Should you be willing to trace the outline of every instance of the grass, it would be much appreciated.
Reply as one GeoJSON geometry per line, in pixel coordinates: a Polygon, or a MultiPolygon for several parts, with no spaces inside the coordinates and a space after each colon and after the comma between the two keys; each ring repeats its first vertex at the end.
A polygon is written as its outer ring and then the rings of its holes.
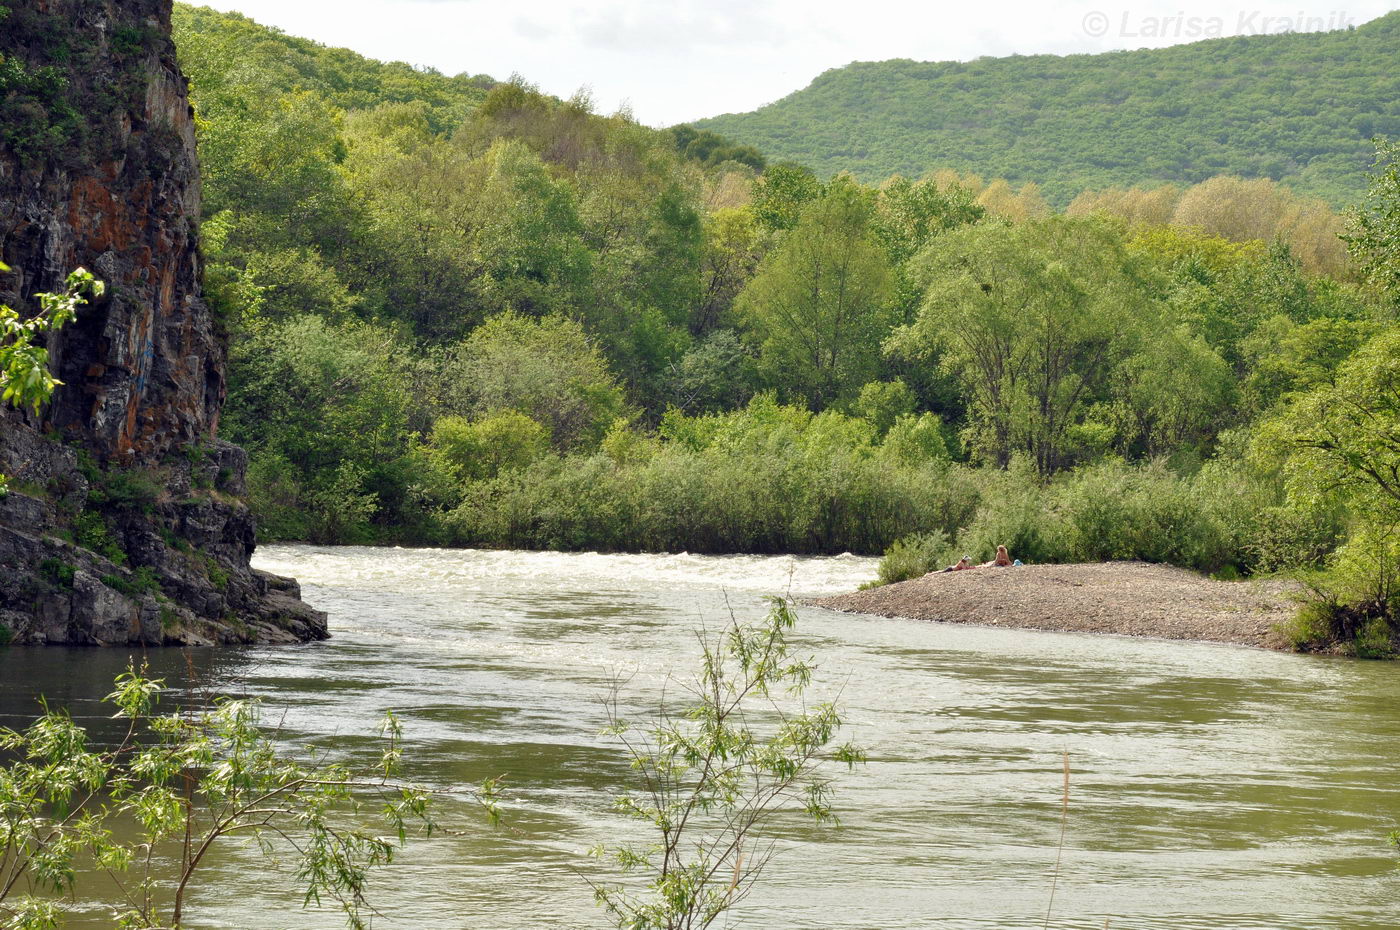
{"type": "Polygon", "coordinates": [[[55,558],[48,558],[41,562],[39,568],[40,575],[58,588],[72,591],[76,571],[76,567],[55,558]]]}
{"type": "Polygon", "coordinates": [[[105,575],[100,579],[104,585],[132,598],[139,598],[147,594],[159,592],[161,588],[160,584],[153,571],[150,567],[141,567],[124,576],[112,575],[105,575]]]}

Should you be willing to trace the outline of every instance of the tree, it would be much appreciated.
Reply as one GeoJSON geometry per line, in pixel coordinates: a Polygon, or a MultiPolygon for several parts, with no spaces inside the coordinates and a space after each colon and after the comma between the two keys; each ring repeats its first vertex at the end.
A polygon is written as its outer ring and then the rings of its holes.
{"type": "Polygon", "coordinates": [[[796,225],[806,205],[823,194],[823,186],[810,169],[791,161],[770,166],[754,183],[752,201],[754,215],[762,226],[771,231],[789,230],[796,225]]]}
{"type": "Polygon", "coordinates": [[[1352,537],[1334,556],[1331,574],[1312,579],[1313,602],[1305,606],[1302,617],[1321,620],[1332,640],[1353,641],[1358,652],[1388,652],[1388,638],[1400,635],[1400,498],[1400,331],[1390,330],[1377,335],[1337,369],[1334,382],[1297,397],[1262,429],[1256,449],[1273,457],[1282,458],[1289,494],[1303,510],[1340,501],[1353,517],[1352,537]]]}
{"type": "Polygon", "coordinates": [[[702,336],[714,329],[725,319],[737,296],[756,271],[764,253],[764,234],[751,209],[746,206],[719,209],[709,214],[704,223],[705,241],[701,269],[702,292],[690,322],[692,334],[702,336]]]}
{"type": "Polygon", "coordinates": [[[1042,475],[1068,464],[1067,430],[1083,416],[1085,405],[1104,390],[1108,375],[1126,351],[1139,319],[1152,308],[1115,228],[1102,222],[1053,217],[1019,224],[969,227],[943,235],[916,260],[928,293],[916,322],[897,331],[888,345],[895,352],[913,358],[937,358],[963,381],[977,446],[985,456],[1003,466],[1018,449],[1030,453],[1042,475]]]}
{"type": "Polygon", "coordinates": [[[916,404],[914,394],[902,380],[896,379],[889,382],[871,382],[863,386],[850,411],[870,423],[877,437],[883,437],[899,418],[914,415],[916,404]]]}
{"type": "MultiPolygon", "coordinates": [[[[114,744],[96,742],[63,711],[49,710],[25,730],[0,729],[0,750],[7,760],[0,770],[0,924],[8,930],[50,930],[58,925],[66,901],[77,898],[80,862],[91,860],[89,875],[104,877],[118,893],[117,926],[131,930],[178,930],[184,925],[187,896],[198,885],[210,851],[237,838],[252,838],[269,858],[290,853],[304,890],[303,906],[334,901],[354,930],[367,927],[366,881],[371,870],[390,863],[413,829],[433,830],[428,791],[399,781],[403,732],[391,714],[380,731],[385,741],[376,769],[361,773],[338,763],[304,763],[286,756],[260,728],[257,703],[220,698],[202,708],[155,715],[163,684],[129,668],[106,699],[126,732],[114,744]],[[384,826],[374,831],[361,815],[373,808],[384,826]],[[173,880],[161,871],[166,863],[174,864],[173,880]]],[[[494,784],[488,782],[478,797],[494,818],[494,784]]]]}
{"type": "Polygon", "coordinates": [[[514,410],[505,410],[477,420],[470,420],[455,416],[442,417],[434,426],[430,439],[430,448],[434,457],[443,463],[458,481],[491,479],[503,470],[524,468],[549,450],[549,437],[544,427],[526,415],[514,410]]]}
{"type": "Polygon", "coordinates": [[[1278,417],[1266,424],[1265,446],[1288,454],[1286,467],[1294,493],[1310,497],[1342,493],[1357,511],[1378,522],[1400,524],[1400,331],[1389,330],[1373,338],[1338,368],[1334,382],[1300,396],[1278,417]]]}
{"type": "Polygon", "coordinates": [[[1377,139],[1373,173],[1366,203],[1348,214],[1349,234],[1343,237],[1364,277],[1389,303],[1393,312],[1400,312],[1400,142],[1377,139]]]}
{"type": "MultiPolygon", "coordinates": [[[[104,284],[81,267],[68,275],[64,292],[39,294],[40,313],[26,319],[8,306],[0,305],[0,406],[8,404],[19,408],[30,407],[35,414],[51,396],[54,389],[61,384],[48,369],[48,350],[35,342],[41,334],[58,330],[74,318],[79,307],[87,303],[87,297],[99,298],[104,292],[104,284]]],[[[0,473],[0,498],[8,492],[8,478],[0,473]]],[[[11,270],[0,262],[0,275],[11,270]]]]}
{"type": "Polygon", "coordinates": [[[554,446],[564,450],[597,445],[614,420],[627,415],[628,409],[622,393],[601,352],[578,323],[558,316],[536,320],[510,311],[486,322],[458,347],[448,365],[449,390],[456,393],[448,408],[456,413],[483,415],[505,410],[516,410],[548,428],[554,446]]]}
{"type": "Polygon", "coordinates": [[[719,635],[699,635],[702,654],[699,674],[690,687],[691,703],[679,709],[661,706],[653,722],[639,726],[630,720],[615,689],[607,705],[609,726],[605,733],[619,740],[637,775],[640,789],[617,798],[616,809],[655,830],[653,841],[645,844],[601,844],[592,853],[615,862],[624,875],[644,878],[646,890],[639,892],[618,884],[594,884],[595,898],[620,930],[702,930],[748,894],[775,851],[775,840],[764,830],[781,811],[795,807],[818,822],[834,820],[830,780],[823,772],[827,760],[853,765],[864,760],[864,752],[849,743],[830,749],[843,723],[835,704],[824,702],[808,708],[802,700],[815,667],[793,655],[788,636],[797,618],[789,603],[775,599],[765,620],[747,625],[734,618],[719,635]]]}
{"type": "Polygon", "coordinates": [[[1267,178],[1247,179],[1218,175],[1192,187],[1183,193],[1173,212],[1172,221],[1176,225],[1198,229],[1209,235],[1219,236],[1238,242],[1257,240],[1267,243],[1285,242],[1311,272],[1337,274],[1345,269],[1345,253],[1338,235],[1343,231],[1341,220],[1323,200],[1301,197],[1267,178]]]}
{"type": "MultiPolygon", "coordinates": [[[[36,344],[38,335],[60,329],[74,318],[79,307],[87,303],[87,297],[101,297],[105,286],[84,269],[79,268],[69,275],[63,292],[36,295],[40,303],[40,313],[26,319],[10,307],[0,305],[0,404],[31,408],[35,413],[50,397],[55,387],[61,384],[48,370],[48,350],[36,344]]],[[[0,273],[8,273],[10,268],[0,263],[0,273]]]]}
{"type": "Polygon", "coordinates": [[[736,310],[761,345],[761,363],[769,382],[788,398],[802,398],[820,410],[872,379],[880,359],[879,344],[889,327],[891,280],[888,258],[871,229],[872,207],[870,194],[848,178],[834,180],[826,193],[803,209],[799,220],[740,295],[736,310]]]}
{"type": "Polygon", "coordinates": [[[1066,216],[1090,216],[1096,213],[1103,213],[1120,218],[1132,225],[1159,227],[1169,224],[1181,195],[1181,190],[1170,184],[1151,189],[1133,188],[1129,189],[1113,188],[1081,192],[1066,208],[1066,216]]]}
{"type": "Polygon", "coordinates": [[[876,233],[889,250],[893,262],[903,263],[923,248],[939,233],[980,221],[986,214],[986,208],[976,202],[968,189],[953,183],[941,183],[932,177],[916,182],[896,175],[883,183],[879,189],[873,223],[876,233]]]}
{"type": "Polygon", "coordinates": [[[909,273],[909,260],[943,232],[982,221],[988,210],[975,201],[969,189],[957,183],[941,183],[932,177],[914,183],[898,175],[880,185],[873,222],[873,229],[888,251],[893,264],[895,317],[900,324],[910,322],[923,296],[922,289],[909,273]]]}
{"type": "Polygon", "coordinates": [[[408,442],[417,400],[411,390],[407,348],[390,328],[352,321],[339,325],[310,315],[253,326],[233,345],[230,362],[231,398],[223,421],[227,437],[250,450],[249,495],[264,530],[277,538],[310,539],[320,542],[370,542],[378,527],[391,532],[405,522],[405,501],[412,476],[408,442]]]}
{"type": "Polygon", "coordinates": [[[754,356],[731,330],[716,330],[697,343],[669,368],[668,375],[668,399],[676,408],[689,413],[729,410],[743,406],[755,393],[758,378],[754,356]]]}
{"type": "Polygon", "coordinates": [[[1164,324],[1143,335],[1134,352],[1117,365],[1111,377],[1112,409],[1118,416],[1115,425],[1120,451],[1128,455],[1154,457],[1189,450],[1202,451],[1215,434],[1230,424],[1228,414],[1235,399],[1235,383],[1228,365],[1208,344],[1185,324],[1170,325],[1164,324]]]}
{"type": "Polygon", "coordinates": [[[1014,222],[1023,222],[1031,219],[1044,217],[1050,213],[1050,209],[1040,192],[1040,186],[1033,182],[1026,183],[1017,192],[1004,178],[992,181],[978,196],[975,202],[989,213],[1014,222]]]}

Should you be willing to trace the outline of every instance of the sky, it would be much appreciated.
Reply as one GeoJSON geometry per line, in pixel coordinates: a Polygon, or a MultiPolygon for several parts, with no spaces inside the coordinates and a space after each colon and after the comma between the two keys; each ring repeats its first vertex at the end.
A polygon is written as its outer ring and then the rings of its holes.
{"type": "Polygon", "coordinates": [[[347,47],[374,58],[405,61],[450,73],[487,74],[500,80],[518,74],[550,94],[567,97],[586,87],[603,114],[626,108],[644,124],[663,126],[727,112],[749,111],[800,89],[822,72],[851,62],[904,58],[929,61],[1039,53],[1068,54],[1171,45],[1219,36],[1356,27],[1387,12],[1392,4],[1343,0],[1257,2],[1249,6],[1178,2],[1124,4],[1106,0],[1056,4],[1033,0],[987,0],[955,3],[880,0],[496,0],[212,0],[214,8],[239,11],[260,22],[330,45],[347,47]]]}

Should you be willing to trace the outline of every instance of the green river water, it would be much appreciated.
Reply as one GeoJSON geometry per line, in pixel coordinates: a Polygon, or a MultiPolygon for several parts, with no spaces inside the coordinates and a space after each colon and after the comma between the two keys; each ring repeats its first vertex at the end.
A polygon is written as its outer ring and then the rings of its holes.
{"type": "MultiPolygon", "coordinates": [[[[870,751],[870,764],[838,778],[839,829],[780,823],[780,853],[761,884],[725,927],[1005,930],[1044,926],[1059,838],[1063,752],[1071,757],[1072,799],[1050,927],[1300,930],[1400,928],[1400,871],[1384,837],[1400,823],[1400,665],[1310,658],[1233,647],[927,624],[802,609],[796,638],[820,663],[816,694],[840,693],[852,737],[870,751]]],[[[194,672],[219,689],[261,697],[291,743],[314,743],[351,756],[374,751],[369,735],[386,707],[406,723],[410,776],[446,790],[505,773],[507,828],[492,832],[463,797],[443,802],[439,815],[462,833],[418,842],[374,883],[375,928],[577,928],[605,926],[581,875],[602,876],[583,850],[629,829],[610,810],[611,796],[630,776],[623,756],[597,733],[604,720],[597,700],[615,675],[633,675],[629,693],[644,704],[694,661],[696,626],[723,624],[727,610],[758,616],[766,594],[814,595],[848,590],[873,576],[874,560],[568,554],[284,546],[260,549],[255,565],[301,578],[307,600],[330,612],[334,639],[305,647],[228,649],[151,653],[154,669],[179,689],[194,672]]],[[[23,723],[40,693],[100,727],[98,699],[127,660],[127,651],[0,649],[0,723],[23,723]]],[[[289,878],[266,875],[249,849],[223,853],[195,898],[194,928],[323,930],[344,925],[334,912],[302,911],[289,878]]],[[[94,910],[68,924],[78,930],[111,926],[94,910]]]]}

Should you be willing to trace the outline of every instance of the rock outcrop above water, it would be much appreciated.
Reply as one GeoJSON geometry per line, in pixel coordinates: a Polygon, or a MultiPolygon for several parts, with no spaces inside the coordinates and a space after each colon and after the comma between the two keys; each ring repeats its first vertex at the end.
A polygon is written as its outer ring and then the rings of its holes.
{"type": "Polygon", "coordinates": [[[50,366],[63,384],[39,416],[7,408],[0,412],[0,472],[10,477],[11,493],[0,502],[0,641],[105,645],[296,641],[325,637],[325,616],[301,603],[295,583],[251,570],[255,526],[242,498],[246,455],[215,437],[224,394],[225,342],[219,323],[202,298],[198,227],[200,196],[193,116],[170,36],[170,0],[35,0],[0,6],[0,53],[6,66],[0,96],[0,258],[12,271],[0,277],[0,301],[32,311],[36,292],[61,290],[68,271],[85,266],[106,283],[106,294],[49,340],[50,366]]]}
{"type": "Polygon", "coordinates": [[[1068,632],[1088,632],[1225,643],[1283,649],[1284,640],[1275,629],[1297,611],[1289,596],[1296,586],[1280,581],[1222,582],[1171,566],[1132,562],[1111,562],[1090,564],[1040,565],[931,574],[919,579],[811,601],[813,605],[846,612],[944,622],[1068,632]]]}

